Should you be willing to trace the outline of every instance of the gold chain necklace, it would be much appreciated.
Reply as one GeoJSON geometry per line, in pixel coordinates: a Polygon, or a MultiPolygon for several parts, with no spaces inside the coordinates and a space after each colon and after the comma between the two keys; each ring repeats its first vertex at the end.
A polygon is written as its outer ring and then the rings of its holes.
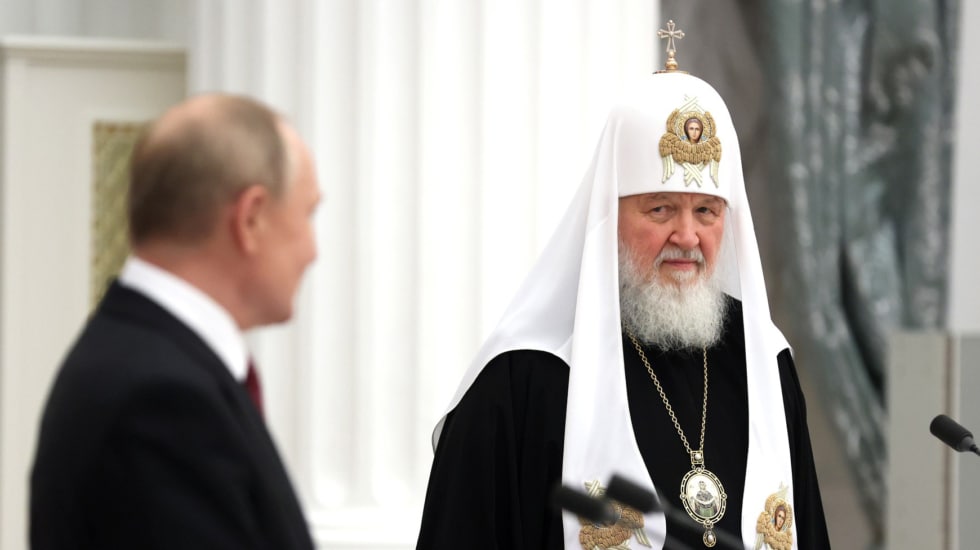
{"type": "Polygon", "coordinates": [[[637,351],[653,382],[680,437],[685,449],[691,457],[691,469],[682,479],[680,489],[680,498],[688,515],[696,522],[702,525],[705,529],[702,539],[706,547],[714,547],[718,541],[712,527],[724,516],[727,502],[727,495],[718,477],[704,467],[704,443],[706,428],[706,415],[708,399],[708,372],[706,348],[702,348],[704,373],[704,391],[699,448],[692,449],[678,421],[675,413],[658,379],[639,342],[631,332],[626,332],[637,351]]]}

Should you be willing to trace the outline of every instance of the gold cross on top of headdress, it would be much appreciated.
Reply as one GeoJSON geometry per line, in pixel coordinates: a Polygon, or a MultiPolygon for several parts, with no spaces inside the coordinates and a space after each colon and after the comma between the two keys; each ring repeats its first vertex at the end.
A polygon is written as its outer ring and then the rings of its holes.
{"type": "Polygon", "coordinates": [[[674,40],[681,40],[685,35],[681,29],[675,29],[675,24],[673,20],[668,20],[667,29],[658,29],[658,37],[661,39],[667,39],[667,59],[665,65],[666,71],[672,71],[677,70],[678,66],[675,57],[676,50],[674,40]]]}

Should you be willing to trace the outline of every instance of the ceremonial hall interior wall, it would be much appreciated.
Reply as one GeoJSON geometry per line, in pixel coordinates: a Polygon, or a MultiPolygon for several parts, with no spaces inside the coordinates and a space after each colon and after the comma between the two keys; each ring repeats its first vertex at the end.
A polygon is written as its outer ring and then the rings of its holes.
{"type": "MultiPolygon", "coordinates": [[[[491,2],[348,0],[252,0],[244,10],[238,1],[8,0],[0,5],[0,35],[16,34],[138,38],[176,44],[188,60],[180,81],[134,94],[155,112],[187,92],[214,90],[245,92],[264,99],[286,113],[309,141],[318,164],[324,200],[316,220],[321,254],[300,291],[296,319],[285,327],[259,331],[249,337],[264,374],[269,421],[297,485],[320,547],[335,549],[412,549],[432,453],[428,440],[465,367],[561,216],[589,161],[611,98],[628,77],[648,73],[654,65],[654,31],[662,22],[654,1],[495,0],[491,2]]],[[[49,172],[36,178],[11,178],[12,160],[0,156],[0,470],[0,550],[26,549],[26,480],[41,403],[55,366],[84,320],[90,285],[86,262],[89,168],[84,164],[91,147],[83,138],[62,147],[58,139],[75,136],[66,124],[38,135],[13,127],[9,117],[0,120],[0,146],[6,152],[14,141],[49,172]],[[20,192],[31,193],[33,203],[17,199],[20,192]]],[[[927,486],[940,501],[910,495],[903,502],[942,502],[942,533],[961,528],[950,482],[976,464],[941,450],[920,425],[951,399],[950,370],[939,380],[935,348],[970,368],[970,359],[950,337],[980,332],[980,295],[975,280],[980,268],[971,239],[980,227],[972,205],[980,204],[968,153],[957,158],[950,334],[941,334],[939,348],[903,341],[926,380],[911,378],[908,397],[895,398],[894,438],[931,455],[891,473],[909,480],[935,462],[948,477],[907,484],[910,493],[927,486]]],[[[980,70],[966,61],[980,56],[970,29],[980,29],[976,9],[964,3],[961,98],[980,94],[980,70]]],[[[959,143],[970,143],[970,129],[980,127],[976,107],[960,100],[959,143]]],[[[977,428],[980,418],[959,399],[964,422],[977,428]]],[[[937,513],[924,505],[912,527],[937,513]]],[[[45,97],[19,91],[22,100],[38,102],[45,97]]],[[[74,98],[75,88],[53,89],[74,98]]],[[[889,530],[891,541],[908,535],[889,530]]],[[[129,100],[105,97],[118,106],[129,100]]]]}
{"type": "Polygon", "coordinates": [[[117,189],[125,178],[125,159],[117,158],[120,144],[125,149],[137,127],[186,94],[184,49],[121,41],[6,37],[0,40],[0,190],[0,424],[0,548],[15,550],[25,547],[27,484],[41,407],[58,363],[93,307],[94,290],[102,288],[106,275],[99,275],[106,254],[124,255],[124,249],[105,246],[101,228],[121,219],[121,196],[101,193],[92,176],[107,171],[100,181],[115,180],[117,189]]]}
{"type": "MultiPolygon", "coordinates": [[[[430,436],[473,352],[493,324],[565,209],[588,164],[612,97],[625,81],[653,70],[655,7],[647,0],[604,2],[532,1],[252,1],[245,10],[238,1],[126,3],[119,0],[12,2],[0,6],[1,34],[62,35],[141,38],[177,43],[187,54],[187,87],[154,107],[157,112],[186,92],[217,90],[248,93],[266,100],[288,116],[309,141],[318,165],[324,199],[316,220],[321,254],[300,291],[296,318],[289,325],[249,335],[264,378],[268,419],[298,488],[319,546],[334,549],[413,548],[432,454],[430,436]]],[[[0,388],[0,549],[26,549],[27,478],[41,405],[56,365],[83,322],[91,284],[86,264],[89,203],[77,188],[90,185],[87,165],[64,161],[91,153],[87,142],[57,146],[40,134],[16,142],[54,173],[35,178],[3,177],[5,218],[3,247],[0,388]],[[17,194],[33,188],[34,203],[20,201],[17,194]]],[[[45,99],[17,88],[22,100],[45,99]]],[[[49,93],[76,91],[65,84],[49,93]]]]}
{"type": "Polygon", "coordinates": [[[976,547],[976,518],[980,516],[980,457],[970,453],[959,454],[939,443],[928,432],[929,421],[938,413],[946,413],[974,432],[980,434],[980,327],[980,257],[977,236],[980,232],[980,220],[976,214],[980,202],[974,133],[980,126],[980,106],[972,99],[980,95],[980,66],[976,62],[980,54],[980,6],[972,2],[960,2],[960,16],[956,112],[954,174],[952,207],[950,293],[948,330],[943,332],[906,332],[894,335],[890,344],[887,398],[889,409],[888,440],[889,458],[886,539],[890,548],[931,548],[950,550],[976,547]]]}

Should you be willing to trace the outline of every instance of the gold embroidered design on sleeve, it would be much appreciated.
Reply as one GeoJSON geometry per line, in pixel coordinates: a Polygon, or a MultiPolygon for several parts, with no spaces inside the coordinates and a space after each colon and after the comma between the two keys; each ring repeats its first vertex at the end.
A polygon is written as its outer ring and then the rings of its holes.
{"type": "MultiPolygon", "coordinates": [[[[636,509],[622,504],[614,500],[609,500],[617,516],[616,522],[611,524],[598,524],[581,517],[579,519],[582,526],[580,530],[579,539],[584,550],[630,550],[630,539],[635,537],[638,543],[648,547],[653,547],[644,530],[644,516],[636,509]]],[[[605,489],[597,480],[584,482],[587,493],[595,499],[604,495],[605,489]]]]}
{"type": "Polygon", "coordinates": [[[788,489],[784,484],[780,484],[779,490],[768,497],[763,512],[758,516],[756,528],[757,535],[754,550],[791,550],[793,545],[793,537],[791,527],[793,523],[793,510],[787,499],[788,489]]]}

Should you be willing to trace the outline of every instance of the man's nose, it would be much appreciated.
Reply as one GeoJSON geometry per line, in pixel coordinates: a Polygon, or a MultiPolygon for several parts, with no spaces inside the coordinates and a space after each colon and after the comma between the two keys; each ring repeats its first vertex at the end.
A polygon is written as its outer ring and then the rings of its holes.
{"type": "Polygon", "coordinates": [[[699,243],[699,239],[693,218],[689,215],[681,215],[676,218],[674,229],[669,239],[670,242],[683,250],[691,250],[697,247],[699,243]]]}

